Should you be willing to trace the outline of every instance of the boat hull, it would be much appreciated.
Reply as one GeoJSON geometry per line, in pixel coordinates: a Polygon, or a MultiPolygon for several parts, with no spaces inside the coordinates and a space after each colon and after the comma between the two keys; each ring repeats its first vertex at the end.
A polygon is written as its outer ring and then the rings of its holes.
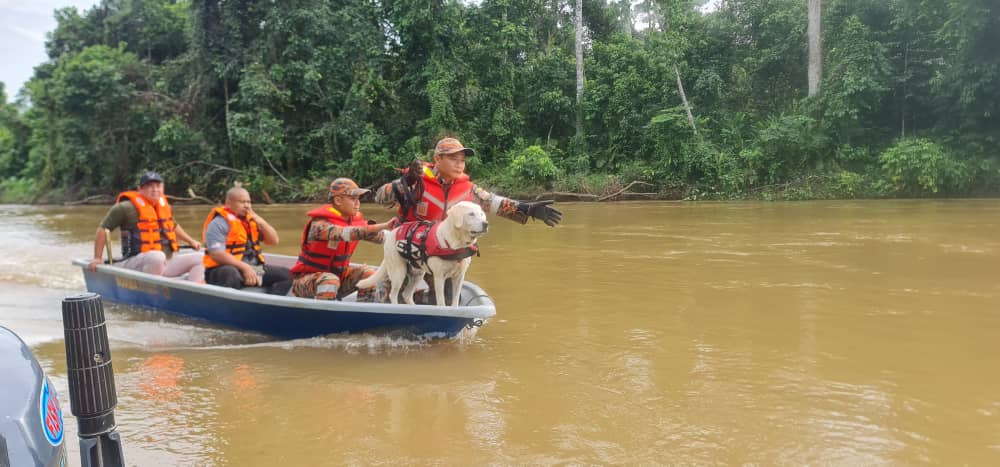
{"type": "Polygon", "coordinates": [[[343,333],[381,333],[388,332],[430,337],[453,337],[467,328],[479,326],[496,313],[493,302],[477,285],[468,282],[463,286],[461,302],[466,306],[450,307],[361,303],[345,301],[327,301],[268,295],[261,293],[193,283],[178,279],[160,277],[122,268],[100,265],[96,271],[88,271],[85,260],[75,260],[74,264],[81,266],[88,291],[99,294],[106,300],[165,311],[211,323],[288,339],[343,333]]]}

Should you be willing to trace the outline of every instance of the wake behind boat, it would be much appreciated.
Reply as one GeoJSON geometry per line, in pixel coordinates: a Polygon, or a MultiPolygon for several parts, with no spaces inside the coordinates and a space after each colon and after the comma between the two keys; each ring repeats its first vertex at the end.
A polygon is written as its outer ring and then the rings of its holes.
{"type": "MultiPolygon", "coordinates": [[[[73,264],[82,267],[87,290],[101,295],[106,300],[161,310],[221,325],[265,334],[280,338],[302,338],[341,333],[359,333],[400,332],[423,337],[454,337],[467,328],[476,328],[495,315],[495,307],[491,298],[479,286],[467,281],[463,283],[458,307],[356,302],[353,293],[339,302],[265,294],[261,288],[234,289],[148,274],[134,270],[99,264],[96,271],[87,270],[88,260],[76,259],[73,264]]],[[[268,264],[287,267],[295,263],[294,257],[269,253],[268,264]]]]}

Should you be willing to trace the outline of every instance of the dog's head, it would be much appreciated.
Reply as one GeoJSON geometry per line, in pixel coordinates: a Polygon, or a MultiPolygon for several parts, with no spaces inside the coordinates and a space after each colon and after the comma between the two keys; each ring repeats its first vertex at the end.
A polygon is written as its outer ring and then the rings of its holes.
{"type": "Polygon", "coordinates": [[[447,212],[447,220],[451,222],[454,229],[456,230],[464,237],[475,239],[482,235],[486,234],[488,230],[488,223],[485,212],[478,204],[467,201],[462,201],[450,207],[447,212]]]}

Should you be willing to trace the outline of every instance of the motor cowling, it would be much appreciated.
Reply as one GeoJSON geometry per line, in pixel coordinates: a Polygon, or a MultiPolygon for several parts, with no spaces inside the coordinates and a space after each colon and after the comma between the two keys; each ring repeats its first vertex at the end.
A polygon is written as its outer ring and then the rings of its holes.
{"type": "Polygon", "coordinates": [[[65,427],[60,401],[60,397],[51,381],[47,377],[31,350],[13,331],[0,326],[0,374],[4,380],[0,392],[0,466],[27,466],[52,467],[66,465],[66,452],[64,439],[65,427]]]}

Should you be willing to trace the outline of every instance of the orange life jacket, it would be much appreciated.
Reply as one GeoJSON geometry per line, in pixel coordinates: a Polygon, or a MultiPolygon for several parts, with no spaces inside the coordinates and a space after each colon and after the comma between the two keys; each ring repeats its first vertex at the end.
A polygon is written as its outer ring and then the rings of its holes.
{"type": "Polygon", "coordinates": [[[302,238],[300,255],[291,270],[293,274],[317,272],[332,272],[343,280],[350,263],[350,259],[358,244],[358,241],[339,241],[334,249],[329,248],[329,240],[318,240],[308,241],[308,234],[312,224],[317,219],[324,219],[335,225],[342,227],[352,226],[361,227],[367,225],[363,215],[359,212],[349,219],[345,217],[335,208],[328,204],[306,213],[312,218],[305,227],[302,238]]]}
{"type": "Polygon", "coordinates": [[[153,203],[136,191],[129,191],[119,194],[116,203],[127,199],[136,207],[139,219],[135,230],[121,228],[121,240],[122,254],[125,259],[152,250],[164,250],[165,247],[174,252],[178,250],[175,228],[176,224],[174,220],[170,206],[165,197],[161,197],[158,203],[153,203]]]}
{"type": "Polygon", "coordinates": [[[416,199],[413,207],[399,205],[399,215],[403,223],[422,220],[431,221],[439,221],[445,219],[447,209],[452,205],[461,201],[474,201],[473,186],[467,174],[462,174],[459,178],[448,184],[444,184],[434,173],[431,165],[425,165],[422,174],[423,190],[416,199]]]}
{"type": "MultiPolygon", "coordinates": [[[[260,264],[264,264],[264,258],[261,252],[261,247],[259,239],[259,229],[256,221],[252,216],[248,215],[246,220],[249,225],[249,233],[244,226],[243,222],[234,214],[224,207],[215,207],[205,220],[202,232],[203,242],[208,226],[216,216],[222,216],[229,224],[229,230],[226,241],[226,250],[238,260],[243,261],[245,255],[254,256],[259,260],[260,264]]],[[[206,269],[217,267],[221,265],[213,259],[207,252],[203,257],[203,263],[206,269]]]]}

